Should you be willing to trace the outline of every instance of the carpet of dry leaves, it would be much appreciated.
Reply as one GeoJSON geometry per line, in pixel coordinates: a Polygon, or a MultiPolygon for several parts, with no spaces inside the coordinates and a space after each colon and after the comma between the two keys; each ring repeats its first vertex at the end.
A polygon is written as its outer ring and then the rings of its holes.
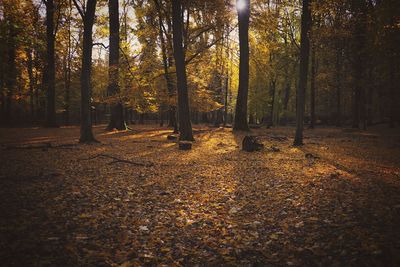
{"type": "Polygon", "coordinates": [[[174,141],[166,140],[170,130],[153,126],[135,126],[131,132],[104,132],[104,126],[95,127],[95,133],[101,144],[77,145],[78,127],[0,129],[0,265],[11,266],[268,266],[400,266],[400,131],[381,127],[366,131],[326,128],[305,131],[305,146],[299,148],[291,147],[294,128],[252,129],[252,135],[257,135],[266,147],[263,151],[250,153],[239,150],[244,134],[233,134],[231,129],[195,127],[195,142],[191,151],[180,151],[174,141]]]}

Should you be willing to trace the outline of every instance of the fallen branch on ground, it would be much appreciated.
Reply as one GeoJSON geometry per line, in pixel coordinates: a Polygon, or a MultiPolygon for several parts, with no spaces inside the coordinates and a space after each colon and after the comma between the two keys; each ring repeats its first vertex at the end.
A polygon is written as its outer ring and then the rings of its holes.
{"type": "Polygon", "coordinates": [[[114,160],[110,162],[107,164],[121,163],[132,164],[130,165],[149,167],[154,166],[154,164],[150,162],[148,163],[135,162],[133,161],[122,159],[119,158],[111,155],[105,154],[99,154],[89,158],[79,159],[80,161],[93,160],[91,159],[102,158],[108,158],[114,160]]]}
{"type": "Polygon", "coordinates": [[[43,144],[29,145],[21,145],[13,146],[11,145],[6,147],[7,150],[18,149],[42,149],[46,150],[51,148],[56,149],[72,149],[78,145],[76,144],[66,144],[54,145],[50,143],[41,143],[43,144]]]}

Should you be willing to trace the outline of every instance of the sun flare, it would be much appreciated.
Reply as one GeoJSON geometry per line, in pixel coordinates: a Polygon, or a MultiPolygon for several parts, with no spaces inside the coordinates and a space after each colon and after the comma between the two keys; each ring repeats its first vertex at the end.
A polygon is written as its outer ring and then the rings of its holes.
{"type": "Polygon", "coordinates": [[[246,0],[237,0],[236,7],[238,11],[244,10],[245,9],[247,5],[246,0]]]}

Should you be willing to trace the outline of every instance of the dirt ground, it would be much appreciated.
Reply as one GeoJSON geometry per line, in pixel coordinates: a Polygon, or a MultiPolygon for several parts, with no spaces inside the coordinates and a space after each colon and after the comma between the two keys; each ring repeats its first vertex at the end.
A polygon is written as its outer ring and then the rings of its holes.
{"type": "Polygon", "coordinates": [[[379,127],[364,132],[346,129],[323,128],[305,131],[305,146],[298,148],[292,147],[294,128],[254,129],[251,134],[259,136],[265,147],[264,151],[249,153],[240,150],[243,134],[235,134],[229,129],[198,126],[194,129],[196,141],[191,151],[180,151],[174,141],[166,140],[170,130],[153,126],[134,126],[133,131],[107,133],[100,125],[94,129],[100,144],[78,145],[79,127],[64,127],[57,129],[27,128],[0,128],[0,265],[13,266],[222,266],[400,266],[400,131],[379,127]]]}

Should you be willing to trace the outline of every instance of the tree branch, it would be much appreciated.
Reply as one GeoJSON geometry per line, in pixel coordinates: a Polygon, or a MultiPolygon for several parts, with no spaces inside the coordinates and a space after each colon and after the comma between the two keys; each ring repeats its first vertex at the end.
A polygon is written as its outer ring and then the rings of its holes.
{"type": "Polygon", "coordinates": [[[108,49],[110,47],[105,45],[105,44],[98,42],[100,43],[93,43],[92,46],[97,46],[95,45],[100,46],[101,46],[105,49],[108,49]]]}
{"type": "Polygon", "coordinates": [[[77,1],[78,0],[73,0],[74,4],[82,18],[83,19],[85,18],[85,14],[82,9],[79,5],[77,1]]]}
{"type": "Polygon", "coordinates": [[[106,158],[114,160],[108,163],[109,164],[120,163],[124,163],[133,165],[137,166],[150,167],[155,165],[151,162],[147,163],[136,162],[123,159],[110,155],[106,154],[99,154],[92,157],[81,159],[79,160],[83,161],[90,160],[98,158],[106,158]]]}

